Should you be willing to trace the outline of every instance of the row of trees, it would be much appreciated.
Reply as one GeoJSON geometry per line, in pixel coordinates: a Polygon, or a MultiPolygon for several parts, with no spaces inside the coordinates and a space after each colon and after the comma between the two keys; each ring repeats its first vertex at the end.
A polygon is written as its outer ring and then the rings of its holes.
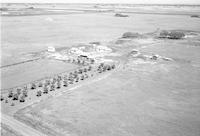
{"type": "MultiPolygon", "coordinates": [[[[89,75],[87,72],[91,71],[93,68],[92,66],[88,66],[88,67],[81,68],[70,73],[65,75],[57,75],[57,76],[50,79],[46,79],[45,81],[41,81],[38,83],[32,83],[30,87],[31,90],[37,89],[37,88],[39,89],[36,94],[36,96],[40,97],[42,94],[46,94],[50,91],[55,91],[55,89],[60,89],[62,86],[67,87],[71,84],[76,83],[89,77],[89,75]]],[[[28,88],[29,87],[25,86],[22,88],[18,88],[14,91],[15,90],[10,90],[7,97],[15,101],[18,100],[21,102],[25,102],[25,98],[28,97],[28,88]]],[[[108,64],[101,63],[97,68],[98,73],[100,73],[114,69],[115,69],[115,65],[113,63],[112,65],[108,64]]],[[[6,104],[9,101],[6,99],[1,95],[1,101],[2,101],[5,99],[6,104]]],[[[93,74],[90,75],[91,76],[93,76],[93,74]]]]}
{"type": "MultiPolygon", "coordinates": [[[[38,87],[43,87],[43,89],[37,91],[37,92],[36,96],[40,97],[42,94],[46,94],[50,91],[55,91],[55,89],[60,89],[62,86],[67,87],[70,85],[68,84],[73,84],[75,82],[79,82],[79,80],[84,80],[84,79],[89,77],[89,74],[88,76],[87,72],[92,70],[92,66],[88,66],[88,67],[83,68],[73,71],[75,72],[69,72],[71,73],[62,76],[58,75],[58,76],[51,79],[46,80],[45,83],[40,82],[38,85],[38,87]],[[41,91],[42,90],[44,91],[41,91]]],[[[35,85],[31,85],[34,86],[35,88],[35,85]]]]}
{"type": "Polygon", "coordinates": [[[113,69],[115,69],[115,64],[109,65],[111,64],[107,64],[101,63],[98,67],[98,69],[97,69],[99,73],[106,72],[104,71],[109,71],[113,69]]]}
{"type": "Polygon", "coordinates": [[[89,58],[85,56],[78,56],[77,58],[69,59],[68,62],[73,63],[80,65],[81,65],[85,66],[90,64],[94,64],[95,60],[91,58],[89,58]]]}
{"type": "MultiPolygon", "coordinates": [[[[25,98],[28,97],[28,93],[27,86],[23,87],[25,88],[17,88],[16,91],[12,90],[9,90],[8,95],[7,97],[10,99],[15,100],[13,101],[18,100],[21,102],[25,102],[25,98]]],[[[6,103],[8,102],[7,98],[2,97],[4,96],[1,95],[1,102],[2,100],[3,102],[4,98],[6,103]]],[[[13,107],[13,104],[12,105],[13,107]]]]}

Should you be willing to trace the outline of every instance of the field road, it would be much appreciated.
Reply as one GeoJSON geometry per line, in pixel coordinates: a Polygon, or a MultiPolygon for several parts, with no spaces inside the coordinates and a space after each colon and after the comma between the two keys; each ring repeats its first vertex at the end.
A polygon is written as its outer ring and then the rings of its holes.
{"type": "Polygon", "coordinates": [[[45,136],[47,135],[43,134],[40,132],[30,127],[25,124],[22,123],[18,121],[12,117],[2,114],[1,115],[1,122],[9,126],[14,130],[25,136],[45,136]]]}

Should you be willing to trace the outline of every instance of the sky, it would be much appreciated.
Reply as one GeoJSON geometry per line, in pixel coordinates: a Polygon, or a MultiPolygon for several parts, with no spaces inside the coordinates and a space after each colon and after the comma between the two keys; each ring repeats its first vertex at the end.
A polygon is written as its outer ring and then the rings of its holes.
{"type": "Polygon", "coordinates": [[[200,4],[200,0],[0,0],[1,3],[124,3],[141,4],[200,4]]]}

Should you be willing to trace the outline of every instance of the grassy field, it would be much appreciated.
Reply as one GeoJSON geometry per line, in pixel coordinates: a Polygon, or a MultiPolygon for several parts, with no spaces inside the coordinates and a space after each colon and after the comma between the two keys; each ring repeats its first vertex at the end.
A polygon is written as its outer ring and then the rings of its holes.
{"type": "MultiPolygon", "coordinates": [[[[135,7],[133,11],[119,5],[114,8],[113,5],[108,5],[103,8],[110,9],[115,9],[111,12],[98,12],[90,11],[73,14],[66,14],[52,15],[45,14],[30,16],[2,16],[2,26],[1,66],[7,65],[26,60],[32,57],[31,54],[39,53],[47,49],[48,46],[53,46],[61,49],[82,43],[87,43],[96,41],[108,43],[108,47],[112,48],[118,56],[110,56],[105,58],[116,60],[119,64],[113,72],[96,75],[80,83],[76,83],[68,88],[62,88],[39,97],[36,96],[36,91],[42,88],[30,91],[25,103],[9,99],[7,103],[1,103],[1,113],[11,116],[36,129],[51,136],[67,136],[65,135],[80,136],[153,136],[157,135],[166,136],[196,136],[200,135],[200,83],[199,85],[200,77],[200,35],[199,18],[192,18],[188,15],[198,13],[199,8],[181,7],[171,11],[169,7],[135,7]],[[157,29],[195,31],[194,37],[177,40],[155,38],[151,35],[147,38],[140,38],[130,39],[123,41],[118,40],[124,32],[130,32],[149,33],[153,32],[157,29]],[[142,54],[157,54],[172,59],[168,61],[147,60],[149,59],[130,57],[130,53],[133,49],[137,49],[142,54]],[[124,11],[129,17],[123,18],[115,17],[115,12],[124,11]],[[133,13],[138,10],[142,13],[137,14],[133,13]],[[151,14],[142,14],[151,10],[151,14]],[[136,63],[135,59],[139,62],[146,62],[144,63],[136,63]],[[15,105],[11,106],[12,101],[15,105]]],[[[62,72],[77,69],[76,65],[66,63],[55,60],[43,59],[9,67],[1,68],[1,89],[9,88],[62,72]]],[[[92,5],[83,5],[77,8],[86,9],[92,5]]],[[[39,8],[45,8],[45,5],[40,5],[39,8]]],[[[75,8],[76,6],[71,5],[68,8],[75,8]]],[[[66,5],[58,8],[67,8],[66,5]]]]}
{"type": "Polygon", "coordinates": [[[52,76],[59,73],[64,72],[70,71],[77,68],[78,66],[75,65],[70,63],[66,63],[61,61],[55,60],[45,59],[41,59],[33,62],[28,62],[26,63],[13,66],[4,68],[1,69],[1,88],[4,89],[10,88],[22,85],[40,79],[47,77],[52,76]]]}
{"type": "MultiPolygon", "coordinates": [[[[158,135],[169,136],[167,135],[177,136],[181,135],[188,136],[186,135],[196,136],[200,134],[199,131],[200,122],[199,118],[200,112],[199,104],[200,100],[199,83],[200,78],[199,73],[200,73],[199,68],[193,65],[193,60],[199,60],[199,47],[177,44],[174,40],[172,45],[167,47],[167,45],[157,44],[139,49],[143,52],[157,53],[174,59],[174,61],[166,63],[159,62],[154,64],[138,64],[132,65],[132,69],[126,66],[122,67],[106,78],[90,84],[84,85],[60,96],[23,109],[17,112],[16,117],[31,126],[41,131],[50,135],[76,135],[87,136],[100,135],[111,136],[122,135],[126,136],[131,135],[146,135],[153,136],[158,135]],[[40,124],[39,126],[34,124],[40,124]]],[[[165,41],[166,44],[173,41],[165,41]]]]}
{"type": "Polygon", "coordinates": [[[191,18],[187,16],[170,15],[138,14],[128,14],[131,15],[127,18],[118,18],[114,17],[114,13],[86,13],[82,14],[56,15],[18,16],[9,17],[5,16],[2,16],[2,38],[2,44],[1,48],[2,52],[1,57],[1,65],[5,65],[14,63],[23,60],[23,54],[33,52],[37,52],[42,50],[46,50],[48,46],[61,47],[69,47],[78,43],[86,43],[94,41],[101,41],[99,42],[109,41],[113,40],[119,37],[125,32],[130,31],[143,33],[146,32],[150,32],[154,31],[159,28],[162,29],[182,29],[200,31],[199,26],[200,20],[198,19],[191,18]],[[173,20],[173,23],[170,21],[173,20]]]}

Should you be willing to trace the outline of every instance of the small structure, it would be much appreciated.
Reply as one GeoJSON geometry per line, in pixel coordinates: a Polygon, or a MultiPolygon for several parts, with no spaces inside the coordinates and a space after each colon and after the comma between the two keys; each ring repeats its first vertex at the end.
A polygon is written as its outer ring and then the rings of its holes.
{"type": "Polygon", "coordinates": [[[47,50],[49,52],[55,52],[56,51],[54,47],[50,46],[49,46],[47,50]]]}
{"type": "Polygon", "coordinates": [[[96,46],[95,48],[96,52],[112,52],[112,49],[111,49],[106,46],[96,46]]]}

